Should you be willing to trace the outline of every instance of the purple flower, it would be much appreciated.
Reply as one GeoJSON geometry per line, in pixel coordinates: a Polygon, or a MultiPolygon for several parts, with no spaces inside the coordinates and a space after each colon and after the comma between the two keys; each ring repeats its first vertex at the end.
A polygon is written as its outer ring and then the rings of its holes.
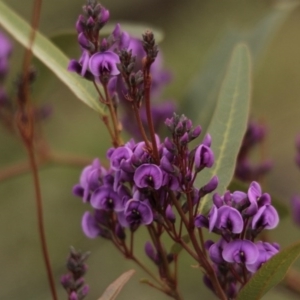
{"type": "Polygon", "coordinates": [[[104,76],[112,76],[117,75],[120,73],[117,67],[117,65],[119,62],[119,56],[115,53],[110,51],[106,51],[104,52],[99,52],[92,55],[89,61],[89,68],[91,72],[95,77],[104,76]]]}
{"type": "Polygon", "coordinates": [[[133,230],[138,229],[136,228],[140,225],[147,225],[153,222],[153,214],[151,209],[147,201],[142,201],[131,199],[126,203],[125,208],[123,212],[118,213],[118,219],[120,223],[123,227],[129,227],[133,230]]]}
{"type": "Polygon", "coordinates": [[[236,234],[237,233],[241,233],[243,229],[244,223],[243,219],[239,211],[236,209],[232,207],[227,206],[223,206],[218,209],[218,216],[215,225],[217,228],[231,232],[236,234]]]}
{"type": "Polygon", "coordinates": [[[110,156],[111,167],[113,170],[117,170],[120,169],[121,163],[124,161],[128,161],[131,157],[133,153],[131,149],[125,146],[123,146],[115,149],[110,156]]]}
{"type": "Polygon", "coordinates": [[[171,205],[168,205],[166,209],[166,216],[169,221],[173,223],[175,223],[176,217],[176,216],[172,209],[171,205]]]}
{"type": "Polygon", "coordinates": [[[279,222],[279,218],[278,214],[276,210],[273,206],[269,205],[265,205],[260,208],[254,216],[252,220],[252,229],[260,229],[258,228],[265,229],[271,229],[275,228],[278,224],[279,222]]]}
{"type": "Polygon", "coordinates": [[[75,195],[83,198],[83,202],[87,202],[90,200],[90,196],[91,192],[98,188],[101,184],[101,180],[107,173],[105,169],[101,166],[99,159],[95,159],[92,163],[92,164],[84,168],[80,176],[79,184],[75,185],[73,188],[73,192],[75,195]]]}
{"type": "Polygon", "coordinates": [[[268,260],[274,255],[279,252],[277,248],[276,248],[271,244],[264,242],[259,241],[259,242],[256,243],[259,253],[259,255],[257,259],[254,263],[250,264],[246,264],[247,269],[251,272],[254,273],[268,260]]]}
{"type": "Polygon", "coordinates": [[[196,149],[194,161],[195,163],[195,168],[197,172],[201,171],[204,167],[211,168],[214,162],[214,155],[212,150],[207,146],[202,144],[196,149]]]}
{"type": "Polygon", "coordinates": [[[91,197],[90,203],[95,209],[112,210],[116,211],[117,212],[122,211],[124,208],[122,204],[122,199],[120,199],[119,195],[113,190],[111,186],[102,186],[95,190],[91,197]]]}
{"type": "Polygon", "coordinates": [[[83,77],[89,80],[93,80],[93,76],[91,72],[88,69],[87,71],[89,60],[89,55],[88,51],[84,50],[79,60],[80,61],[78,61],[74,59],[70,60],[68,67],[68,69],[70,72],[74,72],[83,77]]]}
{"type": "Polygon", "coordinates": [[[224,246],[224,248],[222,254],[224,260],[230,263],[239,263],[252,264],[257,260],[259,253],[258,249],[255,244],[250,241],[246,240],[233,240],[235,241],[230,242],[224,246]]]}
{"type": "Polygon", "coordinates": [[[224,260],[222,254],[224,246],[228,243],[222,238],[217,242],[212,244],[209,248],[209,256],[212,261],[217,264],[225,263],[224,262],[224,260]]]}
{"type": "Polygon", "coordinates": [[[292,216],[294,222],[299,226],[300,226],[300,196],[294,196],[291,200],[292,216]]]}
{"type": "Polygon", "coordinates": [[[95,238],[100,235],[101,230],[97,223],[96,219],[92,216],[90,212],[85,212],[82,218],[82,228],[84,233],[87,237],[92,239],[95,238]]]}
{"type": "Polygon", "coordinates": [[[142,188],[152,187],[156,190],[157,190],[162,186],[163,180],[163,174],[161,170],[157,165],[151,164],[143,164],[136,169],[134,176],[134,181],[137,187],[142,188]]]}
{"type": "Polygon", "coordinates": [[[144,247],[146,255],[156,264],[158,263],[158,256],[155,249],[154,248],[152,244],[148,241],[144,244],[146,245],[144,247]]]}

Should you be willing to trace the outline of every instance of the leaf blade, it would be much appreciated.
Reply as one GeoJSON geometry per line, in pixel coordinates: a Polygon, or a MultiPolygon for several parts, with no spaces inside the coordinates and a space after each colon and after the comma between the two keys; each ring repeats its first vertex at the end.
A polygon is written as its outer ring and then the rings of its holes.
{"type": "Polygon", "coordinates": [[[128,271],[127,271],[120,276],[112,283],[108,286],[102,295],[98,300],[112,300],[116,299],[117,295],[119,294],[121,290],[127,282],[133,275],[135,272],[136,271],[132,269],[128,271]]]}
{"type": "MultiPolygon", "coordinates": [[[[75,95],[79,99],[94,110],[103,115],[104,113],[104,106],[97,100],[99,97],[96,91],[92,86],[91,82],[85,80],[76,74],[67,71],[67,68],[69,61],[68,57],[49,40],[37,31],[34,43],[32,49],[33,54],[49,68],[75,95]]],[[[4,28],[21,44],[28,49],[29,41],[29,37],[31,29],[30,25],[1,1],[0,2],[0,25],[4,28]]]]}
{"type": "Polygon", "coordinates": [[[243,288],[238,295],[237,300],[256,300],[260,299],[266,292],[276,285],[283,279],[289,268],[293,263],[300,255],[300,242],[297,243],[286,248],[274,256],[259,269],[253,276],[250,280],[243,288]]]}
{"type": "MultiPolygon", "coordinates": [[[[221,195],[225,191],[233,176],[237,157],[247,125],[250,104],[251,82],[251,64],[249,51],[247,46],[243,44],[238,44],[234,49],[232,55],[220,92],[217,105],[212,119],[208,128],[208,131],[212,137],[212,148],[216,159],[213,167],[209,170],[205,170],[203,176],[198,176],[196,183],[200,186],[200,179],[205,183],[209,181],[213,176],[217,175],[219,179],[219,184],[217,190],[221,195]]],[[[208,197],[205,197],[200,204],[200,211],[204,210],[208,203],[208,197]]]]}

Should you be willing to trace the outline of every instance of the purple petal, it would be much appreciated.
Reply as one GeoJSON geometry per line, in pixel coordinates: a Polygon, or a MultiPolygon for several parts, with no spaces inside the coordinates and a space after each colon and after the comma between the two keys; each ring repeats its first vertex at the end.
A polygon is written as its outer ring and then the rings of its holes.
{"type": "Polygon", "coordinates": [[[95,190],[95,191],[92,195],[90,201],[91,205],[96,209],[111,210],[113,210],[117,212],[122,211],[124,208],[122,204],[122,202],[118,194],[109,186],[102,186],[95,190]]]}
{"type": "Polygon", "coordinates": [[[232,207],[227,206],[223,206],[218,209],[218,217],[215,226],[220,229],[224,229],[228,230],[233,233],[241,233],[243,229],[244,225],[243,219],[239,211],[236,209],[232,207]]]}
{"type": "Polygon", "coordinates": [[[209,230],[210,232],[214,229],[216,221],[217,221],[218,215],[218,210],[216,206],[214,205],[213,205],[210,211],[208,216],[209,222],[209,230]]]}
{"type": "Polygon", "coordinates": [[[278,214],[276,210],[273,206],[269,205],[264,205],[266,206],[262,206],[254,216],[252,220],[252,229],[256,229],[262,227],[266,229],[271,229],[275,228],[278,224],[279,222],[279,218],[278,214]]]}
{"type": "Polygon", "coordinates": [[[231,242],[227,244],[226,244],[223,250],[222,255],[224,259],[225,260],[230,263],[243,263],[250,264],[254,263],[257,259],[259,254],[259,252],[255,244],[250,241],[246,240],[235,240],[231,242]]]}
{"type": "Polygon", "coordinates": [[[85,235],[90,238],[95,238],[99,235],[101,230],[100,229],[95,219],[91,214],[90,212],[85,212],[82,218],[82,228],[85,235]]]}
{"type": "Polygon", "coordinates": [[[104,73],[109,73],[109,75],[113,75],[111,76],[117,75],[120,73],[117,67],[117,63],[119,63],[119,57],[116,53],[109,51],[105,51],[107,52],[99,52],[92,55],[89,61],[89,68],[91,72],[93,75],[98,77],[104,73]]]}
{"type": "Polygon", "coordinates": [[[152,187],[156,190],[157,190],[162,186],[163,180],[163,174],[161,170],[157,165],[151,164],[143,164],[137,168],[134,174],[134,181],[137,187],[141,188],[152,187]]]}
{"type": "Polygon", "coordinates": [[[253,181],[250,185],[250,186],[248,190],[248,197],[251,203],[256,202],[261,197],[262,193],[260,185],[257,182],[253,181]]]}

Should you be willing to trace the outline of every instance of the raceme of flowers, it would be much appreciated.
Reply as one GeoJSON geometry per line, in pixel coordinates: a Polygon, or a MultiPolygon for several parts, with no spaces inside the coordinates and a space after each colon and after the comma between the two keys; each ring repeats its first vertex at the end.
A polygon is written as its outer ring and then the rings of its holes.
{"type": "MultiPolygon", "coordinates": [[[[152,241],[145,244],[145,253],[158,268],[160,277],[168,287],[162,290],[178,300],[177,281],[170,274],[169,265],[175,261],[175,254],[167,252],[160,240],[161,235],[166,233],[176,242],[186,247],[181,235],[183,223],[191,239],[197,255],[192,250],[188,251],[205,270],[204,283],[223,299],[222,293],[233,299],[239,290],[264,263],[279,251],[279,245],[255,240],[261,231],[275,228],[279,221],[278,213],[272,205],[270,195],[262,192],[259,184],[253,181],[250,185],[247,193],[239,191],[210,195],[219,186],[217,176],[199,186],[197,178],[202,171],[213,166],[215,159],[211,146],[212,140],[210,135],[206,134],[201,142],[195,147],[191,147],[191,143],[201,135],[201,126],[194,127],[191,120],[185,116],[174,113],[174,106],[167,103],[161,109],[156,110],[148,105],[143,113],[143,101],[148,103],[150,91],[145,89],[151,84],[151,95],[159,95],[160,88],[169,81],[169,75],[161,69],[161,60],[152,32],[147,32],[143,37],[143,41],[132,38],[117,25],[109,37],[100,39],[99,32],[109,19],[109,11],[95,1],[90,0],[83,8],[84,14],[79,16],[76,25],[82,54],[79,60],[71,60],[68,69],[104,88],[115,109],[121,104],[125,113],[124,124],[129,123],[128,128],[135,138],[124,143],[117,139],[113,141],[113,147],[107,151],[108,166],[96,159],[82,170],[79,182],[73,189],[73,193],[91,208],[82,216],[82,230],[88,238],[103,237],[112,241],[127,258],[133,258],[132,237],[141,225],[147,227],[152,241]],[[206,240],[197,245],[194,233],[198,230],[201,236],[203,227],[220,236],[219,241],[206,240]],[[208,195],[214,200],[208,215],[200,214],[199,209],[202,199],[208,195]],[[162,118],[171,135],[163,138],[158,133],[162,118]],[[132,119],[133,111],[138,123],[133,123],[132,119]],[[151,142],[146,136],[151,135],[151,142]],[[131,244],[129,251],[127,244],[131,244]],[[222,290],[217,290],[220,285],[222,290]]],[[[249,145],[261,140],[263,131],[250,127],[240,154],[241,161],[246,161],[249,145]]],[[[111,115],[117,118],[117,108],[111,115]]],[[[102,100],[104,104],[110,103],[102,100]]]]}

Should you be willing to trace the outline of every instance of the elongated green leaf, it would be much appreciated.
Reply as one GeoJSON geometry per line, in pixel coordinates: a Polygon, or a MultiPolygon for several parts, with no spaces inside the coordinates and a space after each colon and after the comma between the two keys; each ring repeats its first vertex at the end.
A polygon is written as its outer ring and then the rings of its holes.
{"type": "MultiPolygon", "coordinates": [[[[212,176],[217,175],[219,179],[219,185],[217,189],[218,193],[223,193],[233,177],[236,160],[247,125],[250,100],[251,85],[250,81],[251,73],[250,57],[248,47],[243,44],[238,44],[235,48],[232,55],[218,99],[218,103],[210,124],[208,130],[212,137],[212,147],[215,157],[215,162],[212,168],[204,172],[203,176],[199,175],[196,183],[199,187],[210,180],[212,176]]],[[[201,201],[200,211],[205,211],[209,198],[207,197],[201,201]]]]}
{"type": "Polygon", "coordinates": [[[277,5],[270,9],[254,26],[247,29],[231,28],[226,30],[218,40],[218,42],[211,50],[203,66],[192,82],[187,91],[186,95],[181,103],[180,111],[184,113],[197,124],[200,124],[204,132],[207,130],[217,102],[217,98],[226,69],[227,63],[234,47],[237,43],[244,42],[248,45],[250,50],[254,67],[258,66],[260,62],[265,50],[277,31],[286,19],[292,10],[300,4],[295,1],[284,1],[280,1],[282,5],[277,5]]]}
{"type": "MultiPolygon", "coordinates": [[[[33,54],[55,74],[78,98],[90,107],[101,114],[105,113],[103,107],[99,102],[97,93],[90,82],[86,81],[76,74],[67,71],[69,60],[54,44],[37,31],[34,44],[32,48],[33,54]]],[[[30,31],[30,25],[8,7],[0,0],[0,25],[4,27],[13,37],[25,47],[28,47],[30,31]]]]}
{"type": "Polygon", "coordinates": [[[254,275],[246,285],[240,292],[237,298],[239,300],[258,300],[273,287],[277,285],[284,277],[288,270],[295,260],[299,257],[300,253],[300,242],[299,242],[289,247],[284,249],[274,256],[260,268],[260,270],[256,273],[254,275]]]}
{"type": "MultiPolygon", "coordinates": [[[[271,194],[272,204],[276,209],[277,210],[280,217],[280,219],[290,216],[289,209],[286,204],[277,197],[271,194]]],[[[233,179],[230,184],[228,188],[231,192],[239,190],[237,191],[240,191],[247,192],[249,187],[250,186],[236,179],[233,179]]]]}
{"type": "Polygon", "coordinates": [[[135,270],[130,270],[126,272],[125,272],[112,283],[107,287],[103,294],[98,300],[112,300],[116,299],[117,295],[119,294],[121,290],[127,282],[133,275],[135,272],[135,270]]]}

